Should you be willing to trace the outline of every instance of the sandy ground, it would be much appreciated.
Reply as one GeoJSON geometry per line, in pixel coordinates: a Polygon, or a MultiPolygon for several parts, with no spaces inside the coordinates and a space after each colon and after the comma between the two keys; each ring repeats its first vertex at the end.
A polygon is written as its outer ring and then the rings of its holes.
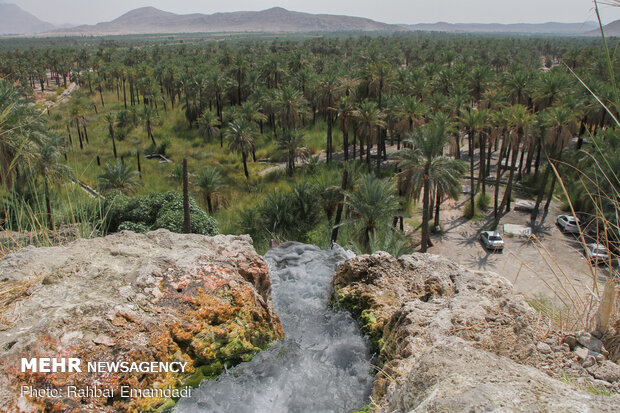
{"type": "Polygon", "coordinates": [[[443,206],[441,218],[444,230],[443,234],[433,236],[434,247],[430,248],[429,252],[445,256],[473,270],[489,270],[504,276],[514,284],[517,290],[528,296],[544,293],[559,304],[566,303],[567,294],[575,297],[575,293],[582,296],[595,289],[593,278],[597,281],[598,288],[602,291],[602,287],[609,277],[609,270],[605,267],[591,267],[584,256],[582,244],[576,236],[562,233],[555,223],[557,215],[562,214],[556,202],[552,202],[549,212],[542,224],[533,228],[533,238],[504,235],[503,224],[529,225],[529,213],[513,210],[502,218],[498,230],[504,239],[505,247],[503,253],[489,251],[484,248],[479,240],[479,233],[487,228],[492,219],[492,211],[481,221],[469,221],[463,218],[462,209],[468,198],[464,194],[459,201],[446,201],[443,206]]]}

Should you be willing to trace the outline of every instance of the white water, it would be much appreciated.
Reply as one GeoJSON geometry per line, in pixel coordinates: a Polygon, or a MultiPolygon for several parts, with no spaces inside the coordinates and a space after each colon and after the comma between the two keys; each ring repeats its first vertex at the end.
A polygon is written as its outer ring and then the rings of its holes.
{"type": "Polygon", "coordinates": [[[180,401],[175,409],[176,413],[210,412],[257,413],[348,412],[366,405],[372,383],[369,343],[361,335],[357,324],[347,312],[334,313],[327,307],[330,291],[330,282],[337,264],[351,256],[337,245],[331,250],[322,250],[315,246],[293,243],[287,243],[268,252],[264,257],[269,265],[273,287],[272,295],[276,310],[281,319],[286,336],[285,340],[258,354],[249,362],[243,363],[214,380],[205,380],[193,393],[192,397],[180,401]]]}

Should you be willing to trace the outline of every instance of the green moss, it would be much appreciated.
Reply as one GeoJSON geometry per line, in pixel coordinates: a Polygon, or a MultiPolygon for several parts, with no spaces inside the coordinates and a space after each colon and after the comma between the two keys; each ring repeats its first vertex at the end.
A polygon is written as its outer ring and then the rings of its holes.
{"type": "Polygon", "coordinates": [[[367,405],[362,407],[361,409],[350,412],[352,413],[368,413],[372,411],[372,407],[371,404],[369,404],[367,405]]]}

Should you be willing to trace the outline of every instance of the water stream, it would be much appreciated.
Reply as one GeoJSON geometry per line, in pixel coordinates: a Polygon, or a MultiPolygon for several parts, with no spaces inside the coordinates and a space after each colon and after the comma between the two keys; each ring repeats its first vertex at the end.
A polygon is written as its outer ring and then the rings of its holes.
{"type": "Polygon", "coordinates": [[[366,405],[371,389],[372,381],[369,343],[361,334],[356,323],[346,311],[335,313],[327,307],[330,291],[330,282],[337,264],[352,256],[337,245],[332,250],[322,250],[315,246],[293,243],[287,243],[270,251],[264,256],[270,269],[273,288],[272,295],[276,310],[281,318],[286,338],[269,349],[258,354],[249,362],[243,363],[221,375],[215,380],[204,381],[193,393],[192,397],[180,401],[175,409],[175,413],[212,412],[258,413],[333,412],[348,412],[366,405]]]}

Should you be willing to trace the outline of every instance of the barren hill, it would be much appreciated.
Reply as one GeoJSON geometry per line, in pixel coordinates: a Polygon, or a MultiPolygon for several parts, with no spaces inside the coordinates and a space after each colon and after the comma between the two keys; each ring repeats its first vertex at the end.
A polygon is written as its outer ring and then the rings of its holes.
{"type": "MultiPolygon", "coordinates": [[[[613,36],[617,37],[620,36],[620,20],[617,20],[603,26],[604,32],[606,36],[613,36]]],[[[600,30],[597,26],[597,28],[587,33],[586,34],[586,35],[591,36],[600,36],[601,34],[600,30]]]]}
{"type": "Polygon", "coordinates": [[[486,24],[480,23],[453,23],[440,22],[436,23],[426,23],[407,25],[401,25],[409,30],[430,31],[438,31],[452,33],[504,33],[527,34],[546,34],[569,35],[583,35],[596,27],[596,23],[592,22],[578,23],[560,23],[554,22],[530,24],[532,23],[505,24],[493,23],[486,24]]]}
{"type": "Polygon", "coordinates": [[[153,7],[145,7],[131,11],[112,21],[90,25],[84,25],[65,30],[56,30],[56,34],[91,35],[125,34],[166,33],[215,32],[302,32],[325,31],[400,31],[405,29],[399,26],[386,24],[363,18],[322,14],[312,14],[291,11],[278,7],[256,12],[246,12],[217,13],[210,15],[196,13],[192,14],[180,15],[160,10],[153,7]]]}
{"type": "Polygon", "coordinates": [[[55,26],[50,23],[42,21],[33,15],[23,10],[15,4],[7,3],[0,3],[0,35],[15,34],[20,34],[39,33],[52,30],[55,26]]]}

